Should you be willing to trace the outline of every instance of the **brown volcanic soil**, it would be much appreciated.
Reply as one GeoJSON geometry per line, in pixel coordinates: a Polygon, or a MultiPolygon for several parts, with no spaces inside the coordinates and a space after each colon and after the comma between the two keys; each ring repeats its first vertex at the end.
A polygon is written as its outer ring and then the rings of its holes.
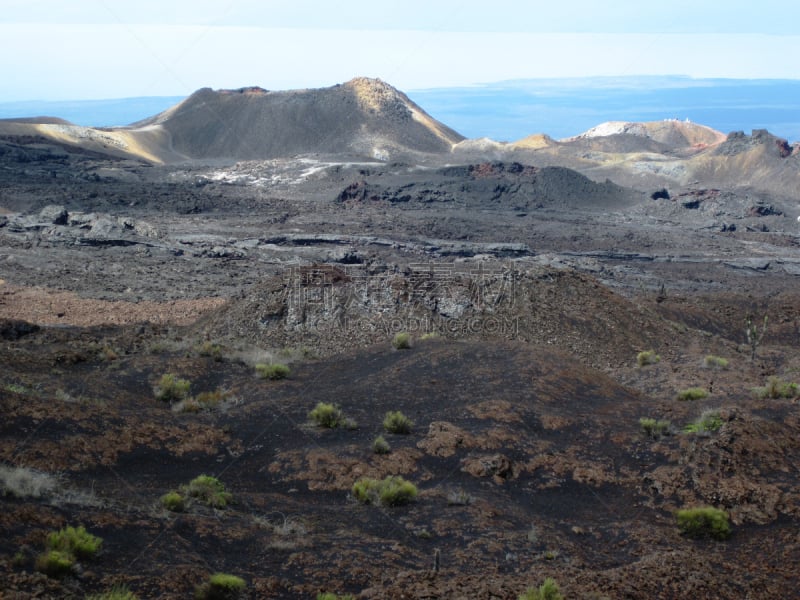
{"type": "MultiPolygon", "coordinates": [[[[755,400],[747,391],[768,364],[785,367],[775,346],[769,349],[760,367],[734,355],[732,369],[713,373],[716,392],[706,401],[687,403],[635,390],[673,383],[670,372],[700,360],[688,346],[686,354],[645,369],[627,369],[628,388],[548,347],[517,343],[438,340],[417,342],[410,351],[395,351],[386,344],[331,359],[294,364],[290,379],[280,382],[259,381],[244,364],[199,356],[195,350],[161,351],[151,344],[165,332],[149,329],[138,333],[110,330],[41,331],[4,345],[2,372],[15,374],[16,386],[2,390],[3,423],[2,462],[59,474],[57,487],[39,499],[4,497],[3,525],[4,589],[8,597],[71,597],[124,580],[143,597],[185,598],[207,572],[221,570],[245,576],[254,597],[311,597],[321,589],[355,592],[366,598],[495,596],[508,599],[547,576],[555,576],[569,597],[667,598],[685,596],[732,598],[791,594],[798,583],[796,466],[800,455],[798,403],[790,400],[755,400]],[[32,557],[46,532],[67,523],[82,523],[105,540],[102,554],[77,577],[58,582],[11,565],[9,558],[20,549],[32,557]],[[167,370],[191,379],[194,392],[224,387],[236,398],[224,411],[177,415],[152,397],[150,383],[167,370]],[[158,497],[203,472],[217,475],[235,495],[235,503],[223,512],[194,507],[184,514],[167,513],[158,507],[158,497]],[[408,507],[385,509],[354,504],[347,495],[353,482],[362,475],[381,477],[399,474],[419,485],[420,498],[408,507]],[[728,542],[692,541],[679,536],[671,512],[680,506],[710,504],[728,509],[736,526],[728,542]],[[712,435],[673,434],[657,441],[642,436],[637,420],[643,416],[670,418],[677,428],[697,417],[705,406],[718,407],[725,424],[712,435]],[[401,410],[416,422],[411,436],[387,436],[394,451],[385,456],[373,455],[371,445],[386,410],[401,410]],[[323,431],[307,423],[307,412],[319,401],[337,401],[356,429],[323,431]],[[447,497],[457,491],[469,495],[469,505],[451,505],[447,497]],[[96,352],[97,339],[114,348],[116,359],[96,352]],[[441,553],[441,571],[430,573],[435,550],[441,553]]],[[[695,365],[695,377],[712,377],[695,365]]],[[[689,382],[686,366],[678,380],[689,382]]]]}

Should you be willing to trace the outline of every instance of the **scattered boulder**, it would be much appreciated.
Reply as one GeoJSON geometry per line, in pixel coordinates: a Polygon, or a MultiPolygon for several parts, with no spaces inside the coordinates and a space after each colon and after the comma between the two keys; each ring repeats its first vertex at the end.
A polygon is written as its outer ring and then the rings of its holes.
{"type": "Polygon", "coordinates": [[[497,483],[501,483],[513,477],[514,471],[512,461],[504,455],[499,453],[495,455],[471,457],[467,458],[462,461],[462,470],[476,477],[492,477],[497,483]]]}
{"type": "Polygon", "coordinates": [[[68,212],[63,206],[57,205],[48,205],[41,209],[39,215],[39,219],[43,222],[55,225],[66,225],[68,222],[68,212]]]}

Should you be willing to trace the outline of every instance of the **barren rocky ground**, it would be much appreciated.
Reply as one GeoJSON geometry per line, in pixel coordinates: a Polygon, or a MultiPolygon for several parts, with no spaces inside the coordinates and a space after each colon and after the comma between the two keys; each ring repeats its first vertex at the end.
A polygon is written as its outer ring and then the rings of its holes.
{"type": "Polygon", "coordinates": [[[660,177],[610,180],[553,165],[553,155],[521,162],[476,155],[382,162],[365,156],[311,155],[296,158],[159,166],[53,143],[49,139],[5,137],[0,158],[0,428],[0,502],[0,595],[9,598],[79,598],[125,583],[141,598],[186,598],[211,572],[222,571],[243,577],[250,598],[313,598],[322,590],[371,598],[511,598],[553,576],[567,598],[791,598],[799,587],[798,484],[800,409],[796,392],[777,398],[752,392],[773,379],[800,381],[800,248],[795,197],[785,191],[696,181],[664,189],[660,177]],[[49,577],[34,568],[49,531],[80,524],[103,539],[102,551],[63,577],[49,577]],[[351,487],[361,476],[401,475],[420,490],[414,503],[394,508],[358,504],[351,487]],[[225,509],[192,503],[184,512],[167,511],[159,499],[202,473],[219,478],[234,498],[225,509]],[[729,540],[693,539],[679,533],[674,511],[702,504],[726,510],[733,526],[729,540]],[[194,398],[215,396],[210,405],[172,404],[155,398],[154,387],[166,372],[189,381],[194,398]],[[371,447],[387,411],[400,410],[415,422],[409,435],[384,434],[392,452],[376,455],[371,447]],[[337,403],[352,425],[329,430],[311,424],[307,413],[319,402],[337,403]],[[286,380],[260,379],[254,365],[273,362],[290,366],[286,380]],[[642,417],[668,422],[659,436],[643,431],[642,417]],[[686,427],[709,415],[716,419],[712,430],[687,433],[686,427]],[[745,335],[748,317],[759,327],[755,357],[745,335]],[[403,330],[411,333],[410,349],[393,349],[392,337],[403,330]],[[655,364],[637,365],[637,354],[651,349],[661,357],[655,364]],[[679,391],[703,387],[705,398],[679,400],[679,391]],[[706,360],[710,354],[727,360],[726,367],[706,360]]]}

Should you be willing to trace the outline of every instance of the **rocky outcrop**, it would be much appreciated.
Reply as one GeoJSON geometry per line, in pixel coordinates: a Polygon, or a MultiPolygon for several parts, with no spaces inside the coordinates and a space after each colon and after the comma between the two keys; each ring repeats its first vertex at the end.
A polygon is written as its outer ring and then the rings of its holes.
{"type": "Polygon", "coordinates": [[[765,129],[755,129],[750,136],[746,135],[743,131],[737,131],[730,133],[725,141],[716,150],[717,154],[725,156],[731,156],[752,150],[757,147],[763,147],[768,155],[780,158],[786,158],[792,155],[793,149],[785,139],[775,136],[765,129]]]}

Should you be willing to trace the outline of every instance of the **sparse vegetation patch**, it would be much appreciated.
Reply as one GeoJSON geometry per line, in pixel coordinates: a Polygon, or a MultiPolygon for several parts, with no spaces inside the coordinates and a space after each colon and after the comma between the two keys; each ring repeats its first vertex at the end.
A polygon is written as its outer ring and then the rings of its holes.
{"type": "Polygon", "coordinates": [[[546,578],[543,583],[539,588],[530,588],[524,593],[519,596],[519,600],[563,600],[564,598],[556,581],[552,578],[546,578]]]}
{"type": "Polygon", "coordinates": [[[352,492],[354,497],[359,501],[366,504],[373,504],[385,506],[398,506],[412,502],[417,497],[418,491],[415,485],[399,476],[388,476],[382,480],[365,477],[360,479],[353,485],[352,492]]]}
{"type": "Polygon", "coordinates": [[[182,401],[188,398],[191,385],[190,381],[182,379],[171,373],[166,373],[160,378],[154,389],[155,396],[158,400],[171,403],[182,401]]]}
{"type": "Polygon", "coordinates": [[[331,403],[319,402],[314,409],[310,411],[308,417],[317,425],[326,428],[336,428],[345,425],[345,420],[342,412],[338,405],[331,403]]]}
{"type": "Polygon", "coordinates": [[[658,363],[660,360],[660,356],[653,350],[648,350],[637,353],[637,366],[642,367],[658,363]]]}
{"type": "Polygon", "coordinates": [[[185,510],[186,504],[185,499],[179,492],[171,491],[161,497],[160,501],[162,506],[166,509],[172,512],[181,512],[185,510]]]}
{"type": "Polygon", "coordinates": [[[70,573],[78,559],[90,559],[94,557],[102,545],[102,539],[87,532],[83,526],[76,527],[68,526],[58,531],[50,533],[47,537],[45,552],[36,559],[36,569],[52,577],[60,577],[70,573]]]}
{"type": "Polygon", "coordinates": [[[387,432],[395,434],[409,434],[411,431],[414,423],[400,411],[390,411],[386,413],[383,422],[383,427],[387,432]]]}
{"type": "Polygon", "coordinates": [[[700,418],[684,427],[683,431],[686,433],[698,433],[696,434],[708,433],[716,431],[722,426],[723,421],[718,412],[714,411],[707,411],[702,414],[700,418]]]}
{"type": "Polygon", "coordinates": [[[222,345],[209,341],[205,341],[198,346],[197,351],[200,356],[212,358],[215,362],[222,362],[224,351],[222,345]]]}
{"type": "Polygon", "coordinates": [[[403,332],[398,332],[394,337],[392,343],[393,347],[398,350],[407,349],[411,348],[411,337],[409,333],[403,332]]]}
{"type": "Polygon", "coordinates": [[[75,556],[69,553],[57,550],[47,550],[37,558],[35,566],[37,570],[51,577],[61,577],[70,573],[76,561],[75,556]]]}
{"type": "Polygon", "coordinates": [[[707,390],[703,388],[699,387],[691,387],[683,390],[679,391],[677,396],[678,400],[685,401],[691,401],[703,399],[709,395],[707,390]]]}
{"type": "Polygon", "coordinates": [[[223,573],[215,573],[205,582],[196,589],[196,598],[199,600],[234,600],[240,597],[244,591],[246,586],[244,579],[234,575],[223,573]]]}
{"type": "Polygon", "coordinates": [[[448,493],[447,498],[448,505],[455,506],[465,506],[471,504],[473,500],[472,496],[469,493],[462,489],[458,489],[456,490],[452,490],[448,493]]]}
{"type": "Polygon", "coordinates": [[[272,363],[268,364],[260,363],[255,366],[256,372],[260,378],[264,379],[275,380],[283,379],[289,376],[290,370],[288,366],[278,363],[272,363]]]}
{"type": "Polygon", "coordinates": [[[794,398],[800,396],[800,386],[796,383],[787,381],[775,376],[768,378],[766,386],[754,388],[753,391],[759,398],[784,399],[794,398]]]}
{"type": "Polygon", "coordinates": [[[671,429],[671,422],[667,420],[657,420],[653,418],[641,418],[639,421],[640,426],[644,434],[649,437],[656,439],[669,434],[671,429]]]}
{"type": "Polygon", "coordinates": [[[731,534],[731,530],[728,518],[728,514],[724,511],[711,507],[698,507],[696,508],[682,509],[677,511],[676,517],[680,531],[685,535],[692,538],[701,538],[708,537],[719,540],[728,538],[731,534]]]}
{"type": "Polygon", "coordinates": [[[181,487],[184,494],[209,506],[216,508],[224,508],[233,501],[232,494],[226,491],[224,484],[214,477],[206,475],[201,475],[193,479],[188,485],[181,487]]]}
{"type": "Polygon", "coordinates": [[[54,550],[72,554],[77,558],[86,559],[92,558],[99,550],[102,544],[102,539],[87,532],[84,526],[76,527],[68,526],[58,531],[49,534],[47,540],[47,549],[54,550]]]}
{"type": "Polygon", "coordinates": [[[727,369],[729,365],[729,361],[725,358],[710,354],[705,356],[703,363],[705,367],[709,368],[720,369],[720,370],[727,369]]]}
{"type": "Polygon", "coordinates": [[[111,590],[99,594],[87,595],[85,600],[138,600],[138,597],[124,585],[119,586],[114,586],[111,590]]]}
{"type": "Polygon", "coordinates": [[[20,498],[47,498],[57,489],[57,480],[49,474],[24,467],[13,467],[5,465],[0,465],[0,491],[5,495],[9,495],[20,498]]]}
{"type": "Polygon", "coordinates": [[[374,454],[387,454],[391,452],[391,448],[389,444],[383,436],[379,435],[373,442],[373,446],[372,446],[374,454]]]}

